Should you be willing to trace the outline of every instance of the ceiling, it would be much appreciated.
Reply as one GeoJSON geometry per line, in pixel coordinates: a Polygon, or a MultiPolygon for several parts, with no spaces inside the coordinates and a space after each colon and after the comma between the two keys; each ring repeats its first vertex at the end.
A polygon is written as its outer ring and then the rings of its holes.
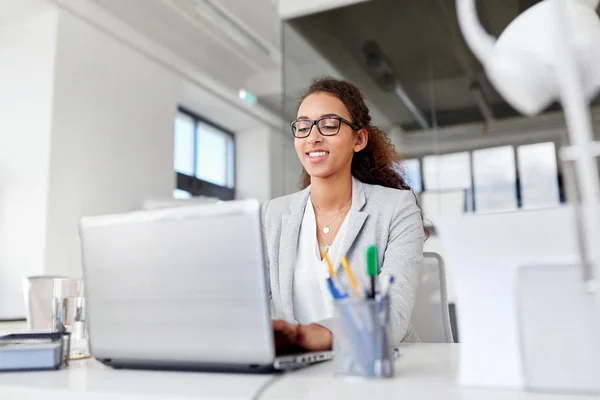
{"type": "Polygon", "coordinates": [[[52,4],[45,0],[21,0],[17,1],[11,0],[0,0],[0,24],[15,22],[36,15],[41,14],[52,9],[52,4]]]}
{"type": "MultiPolygon", "coordinates": [[[[473,89],[484,98],[495,118],[500,119],[518,114],[502,100],[485,77],[481,66],[465,45],[458,26],[454,0],[373,0],[300,18],[289,21],[290,27],[303,37],[345,77],[357,83],[374,105],[394,124],[399,124],[406,130],[421,129],[406,107],[392,91],[386,91],[376,81],[368,65],[364,49],[365,44],[370,41],[375,42],[388,61],[404,89],[429,122],[434,118],[438,126],[484,121],[484,116],[476,100],[473,89]]],[[[485,28],[494,36],[498,36],[516,16],[540,0],[486,0],[478,2],[480,19],[485,28]]],[[[290,46],[284,41],[284,49],[288,50],[290,46]]]]}
{"type": "Polygon", "coordinates": [[[277,10],[277,0],[251,0],[247,1],[233,0],[92,0],[97,4],[141,33],[175,53],[216,80],[235,90],[247,87],[247,82],[266,71],[277,70],[281,75],[280,26],[277,10]]]}
{"type": "MultiPolygon", "coordinates": [[[[235,90],[243,88],[256,95],[259,103],[277,114],[282,114],[288,119],[293,117],[298,99],[302,91],[314,76],[326,74],[341,76],[325,58],[321,57],[303,37],[294,33],[286,35],[287,43],[293,45],[282,52],[281,29],[282,25],[278,13],[278,0],[90,0],[142,34],[170,50],[225,86],[235,90]],[[211,6],[235,26],[227,25],[209,13],[198,13],[198,7],[202,9],[211,6]],[[246,43],[241,43],[240,36],[252,38],[246,43]],[[285,69],[285,83],[282,73],[285,69]],[[289,112],[283,113],[284,106],[289,112]]],[[[390,123],[375,107],[373,111],[375,120],[386,126],[390,123]]]]}
{"type": "MultiPolygon", "coordinates": [[[[369,41],[375,42],[389,62],[408,96],[431,124],[434,119],[438,127],[485,120],[477,96],[482,97],[496,119],[518,115],[492,88],[478,63],[464,43],[458,27],[454,0],[371,0],[281,22],[277,10],[278,0],[91,0],[141,33],[170,50],[227,87],[236,90],[244,88],[255,94],[259,103],[287,119],[294,119],[297,102],[303,90],[314,76],[331,75],[348,79],[358,84],[367,97],[375,122],[384,127],[399,125],[406,131],[421,129],[413,116],[395,94],[382,88],[370,72],[363,47],[369,41]]],[[[498,36],[515,17],[539,0],[479,0],[479,17],[489,33],[498,36]]]]}

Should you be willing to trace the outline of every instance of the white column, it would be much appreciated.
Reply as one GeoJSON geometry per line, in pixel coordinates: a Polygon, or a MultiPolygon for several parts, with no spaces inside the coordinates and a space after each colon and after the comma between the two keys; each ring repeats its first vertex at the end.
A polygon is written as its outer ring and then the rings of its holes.
{"type": "Polygon", "coordinates": [[[236,198],[240,199],[249,198],[256,198],[263,202],[271,199],[292,193],[298,190],[298,184],[300,180],[301,166],[295,152],[293,139],[278,131],[265,127],[260,127],[245,131],[236,133],[236,198]]]}
{"type": "Polygon", "coordinates": [[[30,15],[21,14],[0,24],[0,318],[19,318],[25,316],[21,280],[23,276],[39,275],[44,272],[44,254],[46,246],[47,200],[49,181],[50,144],[56,44],[57,12],[46,8],[43,12],[30,15]]]}
{"type": "Polygon", "coordinates": [[[173,161],[174,124],[181,81],[168,71],[112,37],[67,12],[61,11],[59,20],[53,119],[47,230],[46,273],[58,273],[76,277],[81,276],[81,260],[78,224],[81,216],[124,212],[139,209],[145,199],[171,197],[175,184],[173,161]]]}
{"type": "Polygon", "coordinates": [[[291,132],[280,132],[272,130],[271,135],[271,141],[272,145],[271,152],[271,183],[272,181],[271,195],[273,198],[293,193],[299,190],[299,186],[302,168],[297,156],[294,145],[294,139],[291,132]]]}
{"type": "Polygon", "coordinates": [[[271,199],[271,174],[270,170],[271,166],[270,158],[271,150],[271,133],[269,128],[265,126],[236,133],[235,141],[236,145],[236,199],[243,199],[254,198],[263,202],[271,199]]]}

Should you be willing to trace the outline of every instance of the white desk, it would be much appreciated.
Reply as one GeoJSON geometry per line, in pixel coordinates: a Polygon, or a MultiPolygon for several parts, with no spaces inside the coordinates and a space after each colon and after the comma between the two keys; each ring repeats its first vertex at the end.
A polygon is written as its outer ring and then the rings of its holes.
{"type": "Polygon", "coordinates": [[[534,393],[515,391],[463,388],[457,385],[458,344],[414,344],[402,346],[401,354],[395,365],[396,378],[388,380],[375,380],[371,381],[334,377],[332,362],[321,364],[286,375],[271,385],[260,400],[338,399],[351,400],[407,399],[424,400],[568,400],[580,400],[597,399],[599,397],[534,393]]]}
{"type": "Polygon", "coordinates": [[[94,360],[72,361],[70,366],[57,371],[51,371],[8,373],[0,373],[0,399],[42,400],[144,400],[171,399],[175,400],[200,399],[250,399],[265,384],[274,377],[270,375],[254,375],[151,371],[125,370],[114,370],[94,360]]]}
{"type": "MultiPolygon", "coordinates": [[[[109,398],[113,400],[174,399],[178,400],[193,399],[224,399],[233,400],[250,399],[275,376],[271,375],[255,375],[153,371],[131,370],[117,370],[107,367],[95,360],[72,361],[69,367],[58,371],[20,372],[0,373],[0,399],[39,400],[103,400],[109,398]]],[[[0,335],[10,333],[26,331],[25,322],[2,322],[0,326],[0,335]]]]}
{"type": "Polygon", "coordinates": [[[334,376],[332,362],[320,364],[279,377],[271,375],[254,375],[113,370],[93,360],[72,362],[69,368],[58,371],[14,373],[0,373],[0,399],[49,400],[96,400],[109,398],[113,400],[198,399],[250,399],[268,382],[275,379],[259,399],[279,400],[320,399],[338,398],[346,400],[358,399],[363,400],[393,399],[496,400],[579,400],[598,399],[591,397],[461,388],[456,385],[456,372],[458,345],[446,344],[417,344],[402,346],[400,358],[396,361],[396,378],[389,380],[368,381],[364,380],[350,380],[334,376]]]}

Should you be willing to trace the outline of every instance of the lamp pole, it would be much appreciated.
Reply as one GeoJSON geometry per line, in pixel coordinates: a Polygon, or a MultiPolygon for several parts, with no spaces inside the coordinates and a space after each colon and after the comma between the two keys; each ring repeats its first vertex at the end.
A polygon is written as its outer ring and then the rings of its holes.
{"type": "Polygon", "coordinates": [[[600,180],[596,160],[597,155],[595,151],[591,113],[586,98],[581,75],[573,45],[572,28],[574,21],[570,18],[572,14],[573,0],[557,0],[555,10],[556,25],[559,32],[556,36],[557,42],[556,76],[560,93],[560,99],[564,112],[571,144],[567,152],[562,152],[564,161],[573,161],[580,195],[577,213],[578,226],[581,233],[580,240],[581,261],[584,268],[584,277],[588,290],[595,291],[596,280],[600,273],[600,252],[595,249],[600,247],[600,180]]]}
{"type": "MultiPolygon", "coordinates": [[[[478,21],[476,0],[456,0],[458,19],[465,40],[477,58],[481,61],[497,88],[509,102],[523,113],[528,114],[538,112],[540,106],[554,99],[560,100],[563,107],[570,145],[560,149],[560,158],[571,179],[568,188],[578,187],[578,193],[570,193],[569,200],[574,203],[579,251],[579,258],[582,265],[582,276],[587,291],[596,291],[597,281],[600,277],[600,180],[596,160],[600,153],[600,142],[595,142],[593,137],[592,120],[588,102],[588,94],[594,91],[599,83],[593,79],[600,69],[600,58],[596,54],[600,33],[595,9],[600,0],[545,0],[524,13],[508,26],[502,36],[513,26],[516,30],[509,31],[499,51],[495,38],[488,34],[478,21]],[[554,42],[541,42],[545,37],[538,34],[540,29],[544,29],[554,42]],[[527,91],[523,91],[522,84],[527,85],[527,91]],[[574,164],[564,164],[567,160],[574,164]]],[[[595,296],[600,310],[600,292],[595,296]]]]}

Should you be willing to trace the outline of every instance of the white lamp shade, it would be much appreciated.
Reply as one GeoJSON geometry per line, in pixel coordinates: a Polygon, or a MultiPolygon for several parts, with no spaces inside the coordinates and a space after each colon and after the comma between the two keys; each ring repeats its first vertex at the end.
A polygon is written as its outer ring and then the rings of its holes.
{"type": "MultiPolygon", "coordinates": [[[[465,39],[483,65],[490,80],[498,92],[514,108],[525,115],[535,115],[560,97],[556,68],[558,55],[555,36],[560,32],[557,22],[557,0],[545,0],[531,7],[513,20],[495,42],[483,32],[477,21],[474,0],[457,0],[459,18],[465,39]]],[[[573,52],[576,56],[586,97],[589,102],[600,90],[600,19],[595,10],[599,0],[573,0],[569,18],[569,31],[573,45],[573,52]]]]}
{"type": "Polygon", "coordinates": [[[502,49],[495,49],[485,66],[486,72],[489,79],[501,96],[515,109],[524,115],[536,115],[552,103],[559,96],[559,89],[553,76],[554,71],[551,67],[529,52],[518,49],[502,51],[502,49]]]}

